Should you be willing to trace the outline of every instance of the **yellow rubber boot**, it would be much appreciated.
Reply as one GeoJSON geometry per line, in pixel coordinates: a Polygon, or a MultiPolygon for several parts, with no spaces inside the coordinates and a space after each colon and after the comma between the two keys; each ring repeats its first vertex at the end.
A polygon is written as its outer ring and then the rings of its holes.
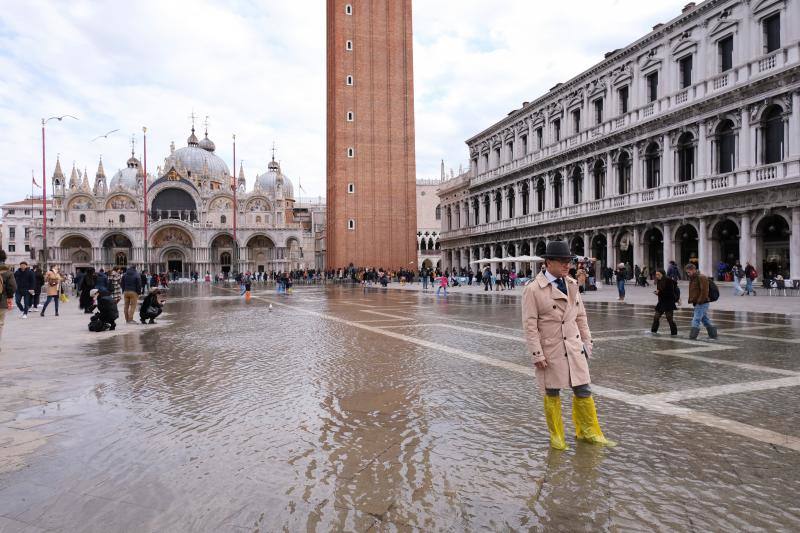
{"type": "Polygon", "coordinates": [[[573,396],[572,409],[572,419],[574,424],[576,435],[576,440],[583,440],[583,433],[581,430],[580,424],[578,423],[577,408],[577,403],[573,400],[575,399],[573,396]]]}
{"type": "Polygon", "coordinates": [[[595,405],[592,397],[585,398],[573,397],[573,415],[576,425],[576,436],[586,442],[593,444],[611,447],[616,446],[615,442],[605,438],[602,432],[597,418],[595,405]]]}
{"type": "Polygon", "coordinates": [[[561,406],[561,400],[560,396],[554,396],[544,395],[544,405],[547,424],[550,434],[550,443],[551,447],[557,450],[565,450],[567,447],[565,440],[561,406]]]}

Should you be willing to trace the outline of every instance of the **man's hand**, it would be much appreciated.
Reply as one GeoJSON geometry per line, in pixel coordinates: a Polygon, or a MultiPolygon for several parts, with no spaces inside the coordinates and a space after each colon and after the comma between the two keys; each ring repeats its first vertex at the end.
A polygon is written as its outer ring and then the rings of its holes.
{"type": "Polygon", "coordinates": [[[534,364],[536,368],[542,370],[546,369],[548,365],[546,360],[543,360],[539,361],[534,363],[534,364]]]}

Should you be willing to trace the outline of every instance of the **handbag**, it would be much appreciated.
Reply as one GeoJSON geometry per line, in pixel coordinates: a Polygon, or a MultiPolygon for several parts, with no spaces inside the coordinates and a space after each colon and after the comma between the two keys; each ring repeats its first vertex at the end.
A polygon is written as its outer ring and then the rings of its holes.
{"type": "Polygon", "coordinates": [[[62,292],[59,297],[60,302],[65,303],[66,303],[70,300],[69,299],[66,294],[62,292]]]}

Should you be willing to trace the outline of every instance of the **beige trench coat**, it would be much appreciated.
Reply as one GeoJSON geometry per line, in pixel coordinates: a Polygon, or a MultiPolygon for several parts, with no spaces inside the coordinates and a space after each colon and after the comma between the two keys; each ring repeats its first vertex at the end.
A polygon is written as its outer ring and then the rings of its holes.
{"type": "Polygon", "coordinates": [[[536,369],[537,382],[543,394],[545,388],[567,388],[590,383],[590,377],[587,359],[584,350],[584,345],[590,346],[592,342],[585,309],[580,297],[576,280],[566,277],[569,298],[554,285],[550,284],[544,274],[540,273],[524,287],[522,305],[522,324],[528,349],[535,363],[546,359],[548,366],[544,370],[536,369]]]}

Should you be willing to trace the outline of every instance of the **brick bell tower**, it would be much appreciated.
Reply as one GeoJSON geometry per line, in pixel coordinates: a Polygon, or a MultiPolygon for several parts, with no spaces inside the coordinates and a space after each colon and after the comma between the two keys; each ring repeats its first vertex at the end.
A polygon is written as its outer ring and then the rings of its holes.
{"type": "Polygon", "coordinates": [[[327,0],[327,201],[326,268],[348,267],[351,263],[357,267],[416,268],[415,151],[411,0],[327,0]]]}

